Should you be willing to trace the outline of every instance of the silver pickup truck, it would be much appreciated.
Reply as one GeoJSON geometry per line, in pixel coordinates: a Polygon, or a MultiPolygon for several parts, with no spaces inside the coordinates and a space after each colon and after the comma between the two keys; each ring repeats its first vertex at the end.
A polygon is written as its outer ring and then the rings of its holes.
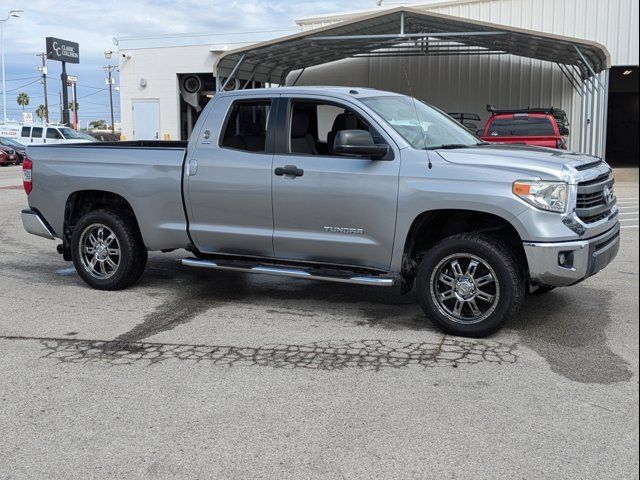
{"type": "Polygon", "coordinates": [[[191,253],[181,262],[190,267],[259,273],[381,287],[399,286],[403,292],[414,290],[428,318],[448,333],[478,337],[492,333],[517,312],[526,293],[544,293],[556,287],[573,285],[598,272],[614,259],[619,249],[619,223],[611,169],[604,161],[590,156],[542,148],[485,144],[437,109],[411,97],[369,89],[284,87],[217,93],[203,111],[188,142],[133,142],[29,147],[24,164],[24,182],[30,208],[21,212],[25,230],[38,236],[63,240],[57,249],[91,287],[109,291],[135,284],[145,269],[148,251],[184,249],[191,253]]]}

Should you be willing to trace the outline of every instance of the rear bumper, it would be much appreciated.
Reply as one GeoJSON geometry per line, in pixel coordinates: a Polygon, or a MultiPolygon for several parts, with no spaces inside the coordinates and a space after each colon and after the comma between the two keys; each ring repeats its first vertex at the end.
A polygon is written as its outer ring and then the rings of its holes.
{"type": "Polygon", "coordinates": [[[38,212],[31,209],[22,210],[22,222],[24,228],[28,233],[50,239],[54,239],[55,235],[52,229],[48,225],[38,212]]]}
{"type": "Polygon", "coordinates": [[[579,282],[595,274],[607,266],[616,256],[619,250],[620,242],[620,226],[618,222],[614,227],[599,236],[587,240],[552,243],[541,243],[525,242],[524,247],[529,267],[530,277],[533,282],[544,285],[555,286],[568,286],[579,282]]]}

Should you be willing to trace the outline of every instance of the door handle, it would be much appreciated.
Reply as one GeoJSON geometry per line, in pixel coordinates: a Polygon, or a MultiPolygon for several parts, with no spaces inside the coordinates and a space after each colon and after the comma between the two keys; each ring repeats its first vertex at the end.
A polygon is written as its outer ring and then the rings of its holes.
{"type": "Polygon", "coordinates": [[[280,176],[290,176],[299,177],[304,175],[304,170],[300,169],[296,166],[292,165],[287,165],[283,167],[277,167],[274,171],[275,175],[280,176]]]}

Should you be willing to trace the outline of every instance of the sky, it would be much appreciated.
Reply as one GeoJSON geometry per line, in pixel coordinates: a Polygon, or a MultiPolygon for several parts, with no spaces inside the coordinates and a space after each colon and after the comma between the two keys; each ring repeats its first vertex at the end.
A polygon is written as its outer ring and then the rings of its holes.
{"type": "MultiPolygon", "coordinates": [[[[261,31],[280,32],[267,34],[274,37],[295,32],[295,19],[324,14],[375,8],[376,0],[352,0],[348,1],[330,0],[317,1],[303,0],[242,1],[230,0],[106,0],[99,2],[72,0],[62,1],[40,0],[0,0],[0,19],[4,19],[12,8],[24,10],[20,18],[11,18],[3,25],[6,78],[7,116],[9,120],[22,120],[22,109],[15,100],[19,93],[24,92],[30,96],[30,103],[26,110],[33,112],[45,101],[38,70],[41,59],[35,55],[45,50],[45,37],[51,36],[79,43],[80,61],[79,65],[68,65],[68,74],[78,76],[78,96],[80,125],[84,127],[88,121],[109,118],[109,100],[103,67],[109,63],[104,57],[104,50],[117,50],[112,38],[202,33],[213,33],[217,34],[261,31]]],[[[48,60],[48,96],[51,121],[59,121],[59,99],[61,63],[48,60]]],[[[114,99],[116,122],[119,118],[119,100],[117,94],[114,99]]],[[[114,57],[110,63],[118,64],[114,57]]]]}

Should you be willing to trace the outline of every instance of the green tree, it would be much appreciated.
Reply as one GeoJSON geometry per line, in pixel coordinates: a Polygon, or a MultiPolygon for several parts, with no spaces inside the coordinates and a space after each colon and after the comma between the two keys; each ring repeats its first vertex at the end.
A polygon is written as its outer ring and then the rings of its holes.
{"type": "Polygon", "coordinates": [[[38,106],[35,113],[38,118],[42,120],[45,118],[47,112],[45,106],[41,104],[41,105],[38,106]]]}
{"type": "Polygon", "coordinates": [[[27,93],[22,92],[18,94],[16,102],[22,107],[23,113],[25,109],[25,107],[29,105],[30,99],[27,93]]]}
{"type": "Polygon", "coordinates": [[[105,120],[96,120],[91,122],[90,121],[89,126],[92,128],[100,130],[101,129],[107,129],[107,125],[105,120]]]}
{"type": "Polygon", "coordinates": [[[70,101],[68,107],[69,110],[75,111],[79,110],[79,103],[77,102],[76,101],[74,105],[74,102],[72,101],[70,101]]]}

